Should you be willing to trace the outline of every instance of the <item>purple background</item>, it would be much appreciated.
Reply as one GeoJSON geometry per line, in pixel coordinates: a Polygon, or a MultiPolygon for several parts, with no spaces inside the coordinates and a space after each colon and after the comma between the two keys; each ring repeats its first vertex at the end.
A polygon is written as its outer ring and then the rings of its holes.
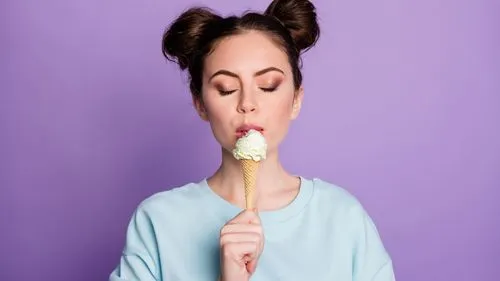
{"type": "MultiPolygon", "coordinates": [[[[305,103],[301,116],[294,124],[282,150],[283,160],[291,171],[307,177],[319,177],[345,187],[361,200],[376,222],[384,241],[394,260],[398,280],[412,281],[423,280],[497,281],[500,277],[500,224],[498,200],[500,196],[500,42],[499,1],[345,1],[317,0],[317,5],[323,33],[318,45],[304,57],[305,103]]],[[[163,29],[181,10],[200,1],[12,1],[1,1],[0,193],[0,280],[105,280],[118,261],[130,215],[139,202],[151,194],[207,176],[214,171],[219,160],[219,151],[207,125],[199,120],[191,106],[185,76],[172,64],[166,64],[160,53],[160,42],[163,29]]],[[[202,2],[224,13],[249,9],[264,10],[270,1],[250,1],[215,0],[202,2]]]]}

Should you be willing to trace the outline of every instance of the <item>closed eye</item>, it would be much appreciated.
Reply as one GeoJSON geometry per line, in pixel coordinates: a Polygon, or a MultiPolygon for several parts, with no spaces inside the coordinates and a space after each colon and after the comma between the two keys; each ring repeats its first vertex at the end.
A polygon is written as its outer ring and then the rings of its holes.
{"type": "Polygon", "coordinates": [[[268,88],[260,88],[262,91],[267,92],[272,92],[276,90],[278,88],[276,87],[272,87],[268,88]]]}
{"type": "Polygon", "coordinates": [[[235,92],[237,90],[229,90],[225,91],[223,90],[219,90],[220,95],[224,96],[229,95],[235,92]]]}

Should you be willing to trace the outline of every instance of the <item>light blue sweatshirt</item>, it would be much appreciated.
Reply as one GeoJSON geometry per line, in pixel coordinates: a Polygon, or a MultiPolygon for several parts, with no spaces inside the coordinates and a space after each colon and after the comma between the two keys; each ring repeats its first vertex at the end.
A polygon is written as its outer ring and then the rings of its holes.
{"type": "MultiPolygon", "coordinates": [[[[300,191],[294,201],[280,210],[259,213],[262,223],[265,239],[264,248],[255,272],[250,281],[390,281],[395,280],[391,258],[385,249],[373,222],[356,198],[342,188],[318,179],[308,179],[301,177],[300,191]]],[[[128,227],[125,245],[119,263],[110,276],[110,281],[151,281],[216,281],[219,274],[219,233],[224,224],[242,211],[219,196],[208,187],[206,179],[198,182],[155,194],[143,201],[135,211],[128,227]]]]}

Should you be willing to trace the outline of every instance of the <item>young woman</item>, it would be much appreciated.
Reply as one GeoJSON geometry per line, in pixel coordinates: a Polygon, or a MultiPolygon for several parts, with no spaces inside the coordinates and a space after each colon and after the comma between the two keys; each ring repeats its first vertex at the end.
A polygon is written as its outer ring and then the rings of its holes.
{"type": "Polygon", "coordinates": [[[156,194],[144,200],[138,207],[128,227],[126,243],[119,264],[110,276],[110,281],[127,280],[197,280],[215,281],[272,280],[386,281],[395,280],[391,259],[384,246],[372,221],[359,202],[344,189],[316,178],[310,179],[290,174],[280,163],[278,149],[287,132],[290,122],[298,116],[304,94],[299,63],[301,54],[316,43],[320,32],[313,3],[303,0],[274,0],[264,13],[247,13],[241,16],[221,17],[207,8],[192,8],[183,13],[170,25],[163,38],[163,54],[189,72],[192,97],[199,116],[210,124],[214,136],[221,146],[222,161],[217,171],[200,182],[191,183],[156,194]],[[256,210],[245,210],[244,189],[240,165],[231,152],[238,137],[250,129],[256,129],[262,133],[268,145],[267,158],[261,163],[258,176],[256,210]]]}

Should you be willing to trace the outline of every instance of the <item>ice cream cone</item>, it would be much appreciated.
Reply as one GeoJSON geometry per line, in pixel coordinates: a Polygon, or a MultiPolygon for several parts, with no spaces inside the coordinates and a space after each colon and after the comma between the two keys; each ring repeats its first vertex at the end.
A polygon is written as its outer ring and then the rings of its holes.
{"type": "Polygon", "coordinates": [[[246,209],[253,209],[254,207],[255,192],[256,186],[257,173],[259,162],[249,159],[241,159],[240,162],[243,174],[245,193],[246,209]]]}
{"type": "Polygon", "coordinates": [[[254,209],[255,205],[257,172],[260,162],[266,159],[267,144],[265,138],[258,130],[250,129],[246,134],[238,139],[235,144],[235,147],[232,152],[235,158],[240,161],[243,176],[245,192],[246,209],[254,209]]]}

